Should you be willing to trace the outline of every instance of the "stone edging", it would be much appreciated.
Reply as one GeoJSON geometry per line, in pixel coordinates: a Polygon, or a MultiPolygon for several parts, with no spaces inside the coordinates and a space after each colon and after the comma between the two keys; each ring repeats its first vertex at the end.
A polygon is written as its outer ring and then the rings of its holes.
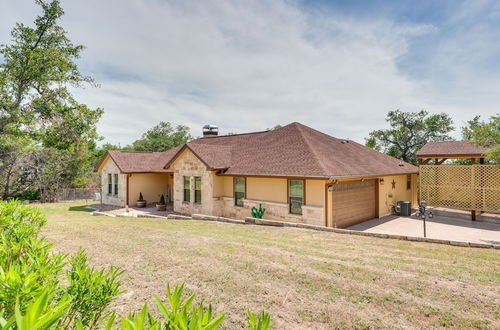
{"type": "MultiPolygon", "coordinates": [[[[283,227],[290,227],[323,231],[362,236],[390,239],[395,239],[418,242],[422,242],[448,245],[464,247],[485,248],[492,248],[500,250],[500,245],[462,241],[448,240],[410,236],[391,234],[375,233],[356,231],[347,229],[343,229],[300,223],[288,222],[247,217],[243,220],[199,214],[193,214],[190,216],[175,214],[170,214],[166,217],[154,215],[138,215],[138,217],[147,218],[156,218],[174,220],[197,220],[212,221],[237,224],[250,224],[283,227]]],[[[97,211],[90,213],[93,215],[102,215],[112,217],[125,217],[127,216],[109,214],[102,212],[97,211]]]]}
{"type": "Polygon", "coordinates": [[[500,249],[500,245],[462,241],[449,240],[429,238],[410,236],[391,234],[375,233],[356,231],[347,229],[343,229],[313,225],[300,223],[284,222],[272,220],[258,219],[248,217],[244,219],[248,223],[263,225],[289,227],[301,228],[332,232],[343,234],[349,234],[353,235],[375,237],[379,238],[394,239],[422,242],[441,244],[465,247],[490,248],[500,249]]]}

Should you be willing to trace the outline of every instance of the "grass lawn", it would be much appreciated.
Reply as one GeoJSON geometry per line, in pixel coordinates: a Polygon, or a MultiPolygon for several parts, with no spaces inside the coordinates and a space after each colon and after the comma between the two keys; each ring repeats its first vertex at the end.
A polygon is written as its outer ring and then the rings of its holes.
{"type": "Polygon", "coordinates": [[[112,265],[124,269],[123,286],[126,291],[113,306],[118,313],[138,310],[146,302],[153,302],[152,295],[164,296],[166,283],[173,285],[185,282],[187,289],[226,313],[227,319],[224,324],[230,328],[243,328],[247,310],[258,311],[264,309],[270,312],[276,329],[369,328],[423,328],[447,326],[457,328],[500,328],[500,250],[467,248],[347,235],[293,228],[282,228],[197,221],[99,217],[90,216],[80,203],[40,204],[49,221],[43,233],[53,243],[56,250],[71,253],[82,247],[86,249],[91,263],[97,267],[112,265]]]}

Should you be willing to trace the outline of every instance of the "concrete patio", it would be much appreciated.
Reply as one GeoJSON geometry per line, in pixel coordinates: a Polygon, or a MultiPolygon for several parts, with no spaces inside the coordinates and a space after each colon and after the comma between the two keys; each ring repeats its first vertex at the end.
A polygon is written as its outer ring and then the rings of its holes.
{"type": "Polygon", "coordinates": [[[94,205],[90,205],[90,207],[101,212],[111,216],[123,216],[136,217],[145,216],[166,217],[170,214],[176,214],[173,210],[172,205],[167,205],[166,211],[158,211],[153,203],[143,208],[129,206],[128,209],[126,207],[101,204],[96,204],[94,205]]]}
{"type": "MultiPolygon", "coordinates": [[[[436,216],[426,221],[427,237],[430,238],[471,242],[478,243],[486,243],[500,245],[500,223],[474,221],[458,218],[453,218],[441,216],[436,216]]],[[[346,229],[373,233],[388,234],[423,237],[423,220],[416,217],[386,216],[386,217],[369,220],[347,228],[346,229]]]]}

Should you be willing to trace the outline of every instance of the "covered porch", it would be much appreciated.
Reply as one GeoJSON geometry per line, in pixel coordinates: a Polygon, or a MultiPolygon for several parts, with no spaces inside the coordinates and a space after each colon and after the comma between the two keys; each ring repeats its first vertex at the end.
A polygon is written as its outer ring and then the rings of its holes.
{"type": "Polygon", "coordinates": [[[129,207],[135,207],[138,200],[141,194],[146,202],[148,207],[155,207],[159,202],[162,194],[164,196],[167,209],[172,209],[173,195],[173,173],[167,172],[163,172],[159,173],[155,172],[146,172],[144,173],[129,173],[126,177],[127,184],[126,203],[129,207]]]}

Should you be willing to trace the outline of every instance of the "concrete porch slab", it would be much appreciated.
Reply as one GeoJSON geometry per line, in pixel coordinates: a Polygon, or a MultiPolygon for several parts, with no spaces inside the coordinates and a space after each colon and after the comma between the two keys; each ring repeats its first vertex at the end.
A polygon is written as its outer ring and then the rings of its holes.
{"type": "MultiPolygon", "coordinates": [[[[500,245],[500,224],[496,223],[472,221],[459,218],[453,218],[438,216],[426,221],[427,233],[427,238],[468,242],[500,245]]],[[[423,237],[423,220],[415,217],[386,216],[382,218],[372,219],[347,228],[346,229],[373,233],[402,235],[406,236],[423,237]]]]}

